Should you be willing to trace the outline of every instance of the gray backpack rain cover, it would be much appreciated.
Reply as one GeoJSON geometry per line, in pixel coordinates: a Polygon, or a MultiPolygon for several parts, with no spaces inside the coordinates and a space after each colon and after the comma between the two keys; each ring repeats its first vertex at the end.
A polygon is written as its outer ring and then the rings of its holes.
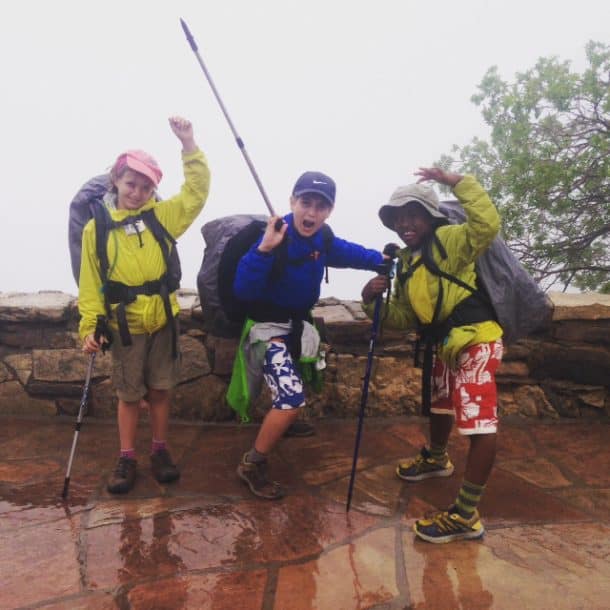
{"type": "Polygon", "coordinates": [[[269,216],[249,214],[238,214],[219,218],[202,225],[201,231],[205,244],[203,260],[197,278],[197,285],[201,306],[212,309],[222,308],[219,295],[218,270],[221,256],[229,240],[242,229],[254,221],[266,222],[269,216]]]}
{"type": "MultiPolygon", "coordinates": [[[[496,313],[498,320],[504,331],[504,341],[509,344],[537,330],[541,330],[550,324],[553,312],[553,305],[550,299],[529,274],[504,241],[500,237],[496,237],[484,253],[480,255],[475,264],[479,282],[487,293],[496,313]]],[[[458,201],[442,201],[439,208],[449,219],[451,224],[459,224],[465,222],[467,216],[458,201]]]]}
{"type": "Polygon", "coordinates": [[[92,217],[91,205],[99,204],[103,204],[103,198],[108,189],[109,182],[109,178],[108,174],[101,174],[92,178],[83,185],[70,203],[68,234],[72,273],[78,287],[79,281],[82,246],[82,234],[84,227],[92,217]]]}

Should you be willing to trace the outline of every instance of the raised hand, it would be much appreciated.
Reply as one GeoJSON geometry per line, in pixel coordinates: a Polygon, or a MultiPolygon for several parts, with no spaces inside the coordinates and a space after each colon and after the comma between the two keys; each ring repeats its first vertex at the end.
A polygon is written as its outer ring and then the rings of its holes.
{"type": "Polygon", "coordinates": [[[437,167],[431,167],[429,168],[419,168],[419,170],[415,172],[415,175],[420,177],[418,183],[425,181],[434,181],[448,186],[452,188],[464,177],[460,174],[449,172],[437,167]]]}
{"type": "Polygon", "coordinates": [[[192,123],[188,120],[184,118],[176,116],[168,118],[172,131],[181,142],[183,147],[184,152],[194,152],[197,148],[194,138],[194,133],[192,123]]]}
{"type": "Polygon", "coordinates": [[[279,216],[271,216],[268,221],[262,240],[258,247],[258,251],[266,253],[270,252],[282,242],[288,226],[279,216]],[[280,228],[276,230],[276,225],[280,226],[280,228]]]}

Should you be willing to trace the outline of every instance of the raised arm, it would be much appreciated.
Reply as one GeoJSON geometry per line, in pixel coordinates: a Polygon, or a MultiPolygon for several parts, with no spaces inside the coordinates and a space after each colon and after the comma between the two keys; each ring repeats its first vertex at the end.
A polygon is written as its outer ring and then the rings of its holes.
{"type": "Polygon", "coordinates": [[[210,185],[210,173],[205,156],[198,147],[195,140],[193,126],[189,120],[179,117],[171,117],[169,121],[170,127],[182,145],[182,156],[184,175],[184,181],[179,194],[160,202],[156,207],[156,213],[160,221],[174,238],[178,238],[190,226],[201,211],[207,199],[210,185]]]}

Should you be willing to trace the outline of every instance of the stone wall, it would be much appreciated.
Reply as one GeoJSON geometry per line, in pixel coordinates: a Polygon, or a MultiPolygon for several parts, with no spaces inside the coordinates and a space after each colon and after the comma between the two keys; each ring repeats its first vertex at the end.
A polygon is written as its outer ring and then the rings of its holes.
{"type": "MultiPolygon", "coordinates": [[[[543,333],[509,346],[498,376],[500,413],[533,417],[576,417],[599,418],[610,415],[610,296],[593,294],[568,295],[552,293],[555,309],[552,326],[543,333]]],[[[76,331],[78,319],[75,297],[61,292],[0,293],[0,414],[52,415],[77,414],[82,394],[88,359],[82,352],[76,331]]],[[[182,371],[173,399],[173,417],[187,420],[224,421],[234,418],[224,399],[237,340],[228,337],[214,336],[205,330],[206,325],[196,293],[188,290],[180,292],[182,371]]],[[[357,302],[330,299],[321,300],[313,313],[327,343],[326,382],[321,395],[310,394],[307,412],[311,417],[352,417],[358,413],[371,325],[357,302]]],[[[367,405],[367,414],[376,416],[419,413],[421,370],[413,368],[413,337],[386,330],[378,340],[367,405]]],[[[110,380],[110,355],[96,357],[87,416],[114,417],[116,402],[110,380]]],[[[264,391],[254,406],[253,415],[257,420],[265,413],[270,400],[264,391]]]]}

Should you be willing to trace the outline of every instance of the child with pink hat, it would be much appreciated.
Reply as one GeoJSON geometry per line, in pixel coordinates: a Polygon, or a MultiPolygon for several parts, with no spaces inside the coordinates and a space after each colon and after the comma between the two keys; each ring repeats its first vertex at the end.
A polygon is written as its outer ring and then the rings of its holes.
{"type": "Polygon", "coordinates": [[[179,308],[175,293],[179,285],[179,269],[171,264],[176,258],[175,241],[192,224],[203,208],[209,192],[210,174],[205,156],[196,144],[191,121],[178,117],[171,117],[168,124],[182,145],[184,183],[179,194],[159,202],[154,194],[163,174],[154,158],[142,150],[129,150],[118,156],[110,172],[110,188],[104,199],[103,214],[96,214],[83,229],[79,289],[80,335],[85,353],[93,353],[101,349],[103,341],[111,344],[113,386],[118,398],[118,420],[120,453],[116,467],[106,486],[110,493],[125,493],[133,488],[136,478],[136,460],[135,443],[140,404],[143,400],[149,405],[152,434],[151,467],[153,475],[160,484],[177,480],[180,474],[170,455],[166,444],[170,406],[170,392],[177,382],[179,360],[177,350],[179,308]],[[98,316],[107,316],[109,336],[96,340],[94,333],[98,316]]]}

